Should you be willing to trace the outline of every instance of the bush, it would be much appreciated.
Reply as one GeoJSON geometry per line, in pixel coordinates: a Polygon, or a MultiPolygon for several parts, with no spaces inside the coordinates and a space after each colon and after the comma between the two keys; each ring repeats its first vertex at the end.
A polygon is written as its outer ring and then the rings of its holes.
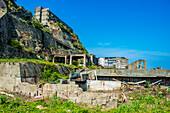
{"type": "Polygon", "coordinates": [[[0,97],[0,104],[5,104],[7,100],[7,97],[3,95],[1,96],[0,97]]]}
{"type": "Polygon", "coordinates": [[[73,65],[78,66],[78,61],[73,61],[72,63],[73,65]]]}
{"type": "Polygon", "coordinates": [[[149,88],[149,81],[147,81],[145,86],[143,87],[148,88],[149,88]]]}
{"type": "Polygon", "coordinates": [[[43,29],[43,26],[37,21],[33,21],[32,23],[35,28],[39,29],[43,29]]]}
{"type": "Polygon", "coordinates": [[[17,39],[12,39],[11,42],[11,46],[16,48],[21,49],[23,48],[23,45],[20,44],[17,39]]]}

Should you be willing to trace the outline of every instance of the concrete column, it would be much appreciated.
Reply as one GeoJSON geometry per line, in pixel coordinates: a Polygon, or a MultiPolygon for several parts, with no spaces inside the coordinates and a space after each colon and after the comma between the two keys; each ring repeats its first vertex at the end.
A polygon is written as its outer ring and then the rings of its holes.
{"type": "Polygon", "coordinates": [[[72,63],[72,55],[70,55],[70,66],[72,63]]]}
{"type": "Polygon", "coordinates": [[[136,70],[135,63],[134,61],[133,66],[134,70],[136,70]]]}
{"type": "Polygon", "coordinates": [[[142,69],[142,65],[140,60],[140,69],[142,69]]]}
{"type": "Polygon", "coordinates": [[[55,63],[55,57],[53,57],[53,61],[51,62],[55,63]]]}
{"type": "Polygon", "coordinates": [[[137,69],[139,69],[138,63],[139,65],[138,61],[139,60],[136,61],[137,65],[137,69]]]}
{"type": "Polygon", "coordinates": [[[144,60],[144,68],[146,71],[146,60],[144,60]]]}
{"type": "Polygon", "coordinates": [[[84,55],[84,61],[83,64],[85,68],[86,66],[86,55],[84,55]]]}
{"type": "Polygon", "coordinates": [[[65,64],[67,64],[67,56],[65,56],[65,64]]]}

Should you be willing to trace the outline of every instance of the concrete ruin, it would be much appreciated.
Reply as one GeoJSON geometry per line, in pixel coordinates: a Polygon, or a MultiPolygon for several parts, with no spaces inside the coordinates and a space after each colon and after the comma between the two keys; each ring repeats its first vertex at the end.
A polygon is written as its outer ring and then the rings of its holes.
{"type": "Polygon", "coordinates": [[[41,76],[41,72],[39,68],[36,64],[30,63],[23,63],[7,62],[0,62],[0,89],[3,90],[7,89],[8,90],[13,91],[15,90],[15,86],[16,88],[20,83],[25,82],[32,84],[40,82],[39,81],[39,77],[41,76]]]}
{"type": "Polygon", "coordinates": [[[94,80],[111,81],[116,81],[113,79],[121,80],[119,81],[132,82],[137,82],[145,80],[151,82],[149,83],[153,83],[161,79],[162,80],[161,83],[163,85],[170,86],[170,71],[162,70],[133,70],[121,69],[117,70],[109,69],[98,69],[94,70],[83,72],[80,73],[80,77],[81,79],[74,80],[77,81],[85,81],[85,79],[88,80],[94,80]]]}
{"type": "Polygon", "coordinates": [[[128,69],[133,70],[138,70],[141,69],[139,70],[143,69],[146,70],[146,60],[136,60],[136,61],[128,65],[128,69]],[[142,67],[142,63],[144,63],[143,65],[142,67]]]}

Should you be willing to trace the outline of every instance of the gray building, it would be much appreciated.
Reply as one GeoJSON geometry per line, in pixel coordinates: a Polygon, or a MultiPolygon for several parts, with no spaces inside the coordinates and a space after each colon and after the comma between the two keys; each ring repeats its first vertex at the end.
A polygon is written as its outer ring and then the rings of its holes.
{"type": "Polygon", "coordinates": [[[73,33],[73,29],[60,19],[54,14],[49,10],[49,8],[42,9],[44,8],[41,7],[37,7],[35,8],[34,17],[40,21],[44,26],[47,25],[48,22],[52,21],[61,23],[69,29],[71,33],[73,33]]]}

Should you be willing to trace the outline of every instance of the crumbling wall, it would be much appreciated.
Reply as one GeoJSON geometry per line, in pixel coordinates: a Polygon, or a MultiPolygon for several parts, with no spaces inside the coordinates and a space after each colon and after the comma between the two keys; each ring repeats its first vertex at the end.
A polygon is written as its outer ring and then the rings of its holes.
{"type": "Polygon", "coordinates": [[[55,94],[58,96],[64,98],[62,97],[67,98],[70,96],[68,95],[74,92],[78,92],[81,93],[82,91],[82,89],[77,86],[79,85],[71,84],[50,84],[48,83],[44,85],[43,90],[43,95],[46,96],[53,96],[55,94]]]}
{"type": "Polygon", "coordinates": [[[121,82],[119,81],[108,81],[94,80],[87,80],[87,90],[92,91],[98,91],[103,90],[107,91],[108,90],[112,90],[119,89],[121,86],[121,82]]]}
{"type": "Polygon", "coordinates": [[[69,100],[70,100],[77,103],[84,103],[90,106],[92,105],[97,106],[95,105],[102,106],[106,106],[110,108],[114,108],[117,107],[118,94],[116,93],[105,93],[99,92],[101,93],[89,92],[85,92],[78,94],[74,94],[74,92],[71,96],[70,94],[69,100]]]}
{"type": "Polygon", "coordinates": [[[20,73],[21,75],[20,70],[20,64],[18,63],[4,62],[0,62],[0,89],[7,89],[5,90],[13,91],[15,86],[17,86],[20,82],[21,84],[21,78],[20,73]]]}
{"type": "Polygon", "coordinates": [[[50,96],[57,95],[59,97],[66,99],[68,99],[74,102],[79,103],[84,103],[90,106],[91,105],[95,105],[104,106],[111,107],[109,108],[117,107],[117,103],[118,95],[117,93],[104,93],[100,92],[102,93],[88,92],[83,92],[81,88],[78,87],[78,85],[72,84],[45,84],[43,88],[43,96],[50,96]]]}
{"type": "Polygon", "coordinates": [[[19,93],[19,94],[28,96],[32,96],[39,95],[37,94],[41,92],[38,92],[38,90],[37,85],[30,84],[25,82],[21,82],[23,83],[20,83],[16,86],[14,91],[19,93]]]}
{"type": "Polygon", "coordinates": [[[23,82],[27,82],[33,84],[33,83],[37,83],[39,81],[39,77],[41,74],[41,72],[39,68],[36,64],[30,63],[25,63],[9,62],[0,62],[0,89],[7,89],[5,90],[13,91],[16,86],[18,86],[19,83],[23,82]]]}

